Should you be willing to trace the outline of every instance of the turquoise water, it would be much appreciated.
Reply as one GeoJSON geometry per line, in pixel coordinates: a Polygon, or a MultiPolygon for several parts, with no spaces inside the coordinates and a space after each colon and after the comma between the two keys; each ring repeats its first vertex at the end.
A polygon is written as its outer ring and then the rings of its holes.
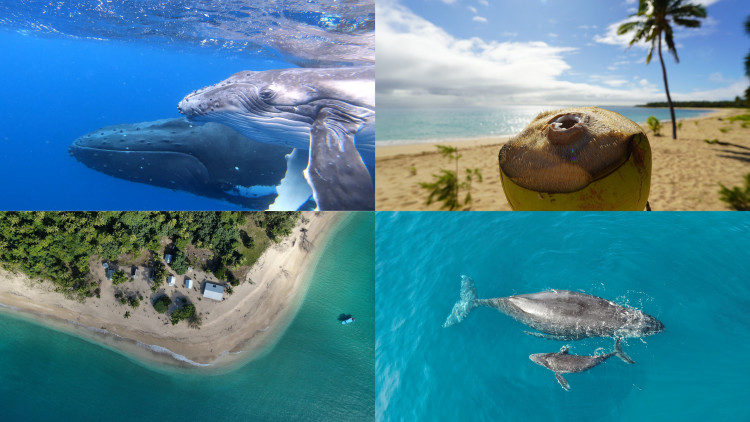
{"type": "Polygon", "coordinates": [[[352,213],[339,227],[321,257],[300,310],[274,349],[265,356],[227,373],[212,375],[197,371],[153,370],[119,354],[81,339],[0,313],[0,421],[60,420],[73,421],[101,420],[116,421],[152,420],[167,421],[253,421],[258,420],[357,421],[374,420],[374,217],[372,213],[352,213]],[[336,320],[341,312],[354,314],[356,322],[345,327],[336,320]]]}
{"type": "Polygon", "coordinates": [[[376,410],[378,420],[481,421],[750,421],[750,377],[750,282],[750,220],[742,213],[439,213],[378,213],[376,217],[376,310],[376,410]],[[581,291],[638,308],[662,321],[666,331],[643,339],[628,339],[623,348],[637,363],[629,366],[615,357],[585,373],[565,375],[572,390],[564,391],[550,371],[528,360],[531,353],[557,352],[563,344],[570,344],[572,354],[582,355],[612,351],[613,339],[603,338],[569,342],[547,340],[523,334],[527,327],[490,308],[477,308],[462,323],[446,329],[441,327],[458,298],[461,274],[473,277],[479,298],[501,297],[556,288],[581,291]]]}
{"type": "MultiPolygon", "coordinates": [[[[558,109],[560,106],[506,106],[493,109],[378,109],[377,140],[378,145],[390,145],[429,142],[515,134],[519,132],[532,121],[535,116],[543,111],[558,109]]],[[[649,108],[610,106],[601,107],[617,112],[638,123],[644,123],[652,114],[662,121],[670,119],[669,110],[664,108],[649,108]]],[[[675,110],[677,120],[699,116],[711,110],[675,110]]]]}

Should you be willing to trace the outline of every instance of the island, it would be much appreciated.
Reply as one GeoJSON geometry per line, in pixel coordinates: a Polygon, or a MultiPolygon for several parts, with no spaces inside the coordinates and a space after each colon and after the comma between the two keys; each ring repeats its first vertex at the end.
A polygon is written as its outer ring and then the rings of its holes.
{"type": "Polygon", "coordinates": [[[295,212],[40,212],[0,212],[0,306],[127,353],[176,364],[196,366],[223,364],[259,355],[278,338],[300,305],[319,246],[325,243],[341,213],[295,212]]]}

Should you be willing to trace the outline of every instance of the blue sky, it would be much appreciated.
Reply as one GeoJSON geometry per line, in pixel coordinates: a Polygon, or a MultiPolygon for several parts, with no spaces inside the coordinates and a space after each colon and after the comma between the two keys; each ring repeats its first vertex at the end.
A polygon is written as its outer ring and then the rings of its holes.
{"type": "MultiPolygon", "coordinates": [[[[651,101],[666,101],[661,70],[656,52],[650,64],[645,64],[647,45],[636,45],[626,48],[630,38],[616,36],[616,28],[636,11],[638,0],[377,0],[376,5],[376,21],[377,107],[414,107],[489,106],[509,104],[559,105],[630,105],[651,101]]],[[[744,75],[743,59],[750,49],[750,37],[744,34],[743,21],[750,13],[750,2],[746,0],[692,0],[707,7],[708,15],[700,29],[676,29],[675,35],[680,64],[664,51],[671,93],[674,100],[722,100],[742,96],[750,82],[744,75]]]]}

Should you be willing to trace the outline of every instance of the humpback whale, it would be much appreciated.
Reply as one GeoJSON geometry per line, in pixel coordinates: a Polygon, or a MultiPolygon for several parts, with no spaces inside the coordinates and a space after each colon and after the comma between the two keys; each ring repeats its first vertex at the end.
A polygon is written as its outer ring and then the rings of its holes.
{"type": "MultiPolygon", "coordinates": [[[[252,209],[265,210],[279,198],[288,165],[286,155],[291,153],[291,148],[251,141],[231,128],[215,123],[210,123],[200,126],[191,123],[181,118],[131,124],[124,124],[105,127],[79,137],[69,148],[69,154],[90,168],[115,177],[156,186],[187,191],[198,195],[221,199],[252,209]]],[[[302,203],[310,198],[311,193],[307,184],[303,182],[302,203]]]]}
{"type": "Polygon", "coordinates": [[[375,71],[373,66],[341,68],[301,68],[238,72],[225,80],[187,95],[178,105],[178,111],[193,121],[221,123],[230,126],[253,140],[304,150],[308,154],[295,154],[295,159],[307,159],[304,176],[310,187],[319,210],[374,210],[374,140],[375,124],[374,91],[375,71]]]}
{"type": "Polygon", "coordinates": [[[616,341],[614,351],[604,355],[594,356],[587,356],[573,355],[569,354],[568,346],[563,346],[558,353],[547,353],[533,354],[529,356],[530,360],[554,372],[557,379],[561,386],[566,390],[570,389],[569,384],[562,374],[569,373],[583,372],[592,368],[602,363],[611,357],[615,355],[625,362],[631,364],[635,362],[622,351],[619,337],[616,341]]]}
{"type": "Polygon", "coordinates": [[[642,337],[655,334],[664,330],[664,325],[657,319],[636,309],[622,306],[608,300],[582,293],[564,290],[553,290],[493,299],[478,299],[473,280],[467,276],[462,276],[460,298],[453,308],[443,326],[449,327],[463,321],[473,309],[482,306],[491,307],[538,331],[525,333],[539,337],[558,340],[575,340],[590,337],[642,337]]]}

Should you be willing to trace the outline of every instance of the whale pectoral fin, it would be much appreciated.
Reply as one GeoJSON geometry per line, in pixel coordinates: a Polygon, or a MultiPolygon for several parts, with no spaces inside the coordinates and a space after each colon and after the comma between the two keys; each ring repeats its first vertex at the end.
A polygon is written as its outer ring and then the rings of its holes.
{"type": "Polygon", "coordinates": [[[617,338],[615,345],[615,352],[614,352],[619,358],[625,362],[630,364],[634,364],[635,362],[622,350],[621,345],[621,339],[617,338]]]}
{"type": "Polygon", "coordinates": [[[308,166],[305,170],[305,177],[310,185],[319,210],[374,210],[374,186],[369,173],[355,146],[354,136],[360,125],[358,121],[331,108],[324,108],[319,112],[311,130],[310,154],[308,166]]]}
{"type": "Polygon", "coordinates": [[[549,334],[541,333],[536,332],[524,331],[526,334],[541,338],[552,340],[557,340],[561,341],[570,340],[570,338],[569,337],[553,335],[549,334]]]}
{"type": "Polygon", "coordinates": [[[566,379],[562,376],[562,374],[556,372],[555,375],[557,379],[557,380],[562,387],[563,388],[567,391],[571,390],[570,389],[569,384],[566,379]]]}

